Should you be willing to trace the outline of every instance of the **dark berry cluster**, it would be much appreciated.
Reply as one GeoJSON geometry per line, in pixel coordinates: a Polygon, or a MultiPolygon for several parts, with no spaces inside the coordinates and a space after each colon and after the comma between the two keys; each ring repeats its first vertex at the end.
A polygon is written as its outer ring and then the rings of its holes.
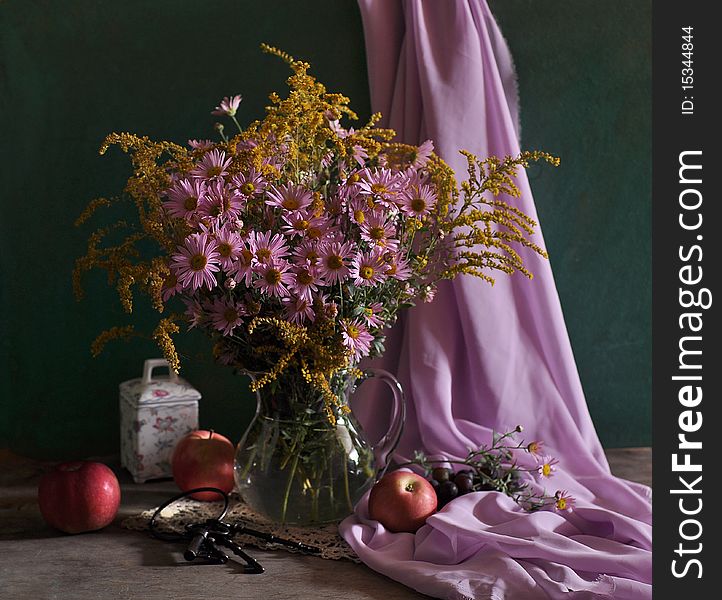
{"type": "Polygon", "coordinates": [[[445,467],[436,467],[431,470],[429,481],[437,493],[438,503],[437,509],[440,509],[456,497],[475,491],[488,491],[504,489],[510,493],[520,491],[524,486],[518,474],[514,471],[504,472],[498,469],[490,468],[479,470],[467,468],[456,471],[445,467]]]}
{"type": "Polygon", "coordinates": [[[437,509],[440,509],[456,497],[467,493],[473,491],[473,478],[471,470],[463,470],[455,473],[449,469],[442,467],[437,467],[432,470],[430,482],[434,488],[437,494],[438,502],[437,509]]]}

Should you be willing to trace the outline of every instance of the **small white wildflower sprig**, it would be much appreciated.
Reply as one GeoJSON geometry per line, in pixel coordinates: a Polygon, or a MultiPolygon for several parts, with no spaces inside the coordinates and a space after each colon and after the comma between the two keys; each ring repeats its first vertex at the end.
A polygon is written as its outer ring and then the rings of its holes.
{"type": "MultiPolygon", "coordinates": [[[[533,441],[525,447],[526,451],[533,455],[537,463],[535,469],[530,470],[539,480],[548,479],[554,476],[557,471],[558,459],[550,455],[543,453],[543,441],[533,441]]],[[[572,512],[576,501],[574,497],[565,490],[557,490],[553,497],[549,498],[543,505],[551,507],[558,512],[572,512]]]]}
{"type": "Polygon", "coordinates": [[[398,466],[416,465],[425,470],[425,476],[431,480],[440,465],[451,465],[453,470],[459,472],[470,472],[472,477],[472,491],[497,491],[503,493],[511,498],[526,510],[533,511],[552,506],[561,511],[571,510],[575,500],[564,491],[558,491],[553,497],[544,492],[535,492],[530,485],[530,479],[524,480],[524,474],[548,473],[547,477],[552,474],[558,461],[546,455],[541,455],[543,448],[543,441],[533,441],[529,443],[514,440],[515,436],[524,430],[521,425],[506,433],[493,433],[491,445],[469,450],[469,454],[463,459],[429,459],[422,451],[416,451],[412,460],[398,466]],[[538,465],[530,469],[517,464],[516,454],[519,450],[531,454],[537,461],[538,465]]]}
{"type": "Polygon", "coordinates": [[[554,500],[554,509],[559,512],[572,512],[576,501],[574,497],[570,495],[567,491],[563,490],[559,490],[555,493],[554,500]]]}

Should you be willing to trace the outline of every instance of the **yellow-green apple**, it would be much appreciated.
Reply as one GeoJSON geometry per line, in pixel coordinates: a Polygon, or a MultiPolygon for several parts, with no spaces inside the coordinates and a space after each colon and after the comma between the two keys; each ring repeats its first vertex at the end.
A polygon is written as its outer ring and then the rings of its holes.
{"type": "Polygon", "coordinates": [[[437,498],[435,490],[427,480],[414,472],[397,470],[386,474],[375,484],[370,493],[368,505],[370,517],[382,523],[386,529],[395,532],[414,532],[424,524],[427,518],[435,512],[437,504],[437,498]]]}
{"type": "MultiPolygon", "coordinates": [[[[235,448],[228,438],[211,430],[197,430],[188,434],[177,443],[172,456],[172,471],[175,482],[182,491],[200,487],[214,487],[230,493],[234,486],[234,460],[235,448]]],[[[195,499],[203,501],[214,501],[220,499],[217,493],[209,492],[199,492],[191,495],[195,499]]]]}
{"type": "Polygon", "coordinates": [[[49,525],[64,532],[73,534],[101,529],[113,521],[119,508],[121,493],[117,478],[111,469],[102,463],[83,461],[75,461],[58,465],[41,477],[38,489],[38,502],[42,516],[49,525]]]}

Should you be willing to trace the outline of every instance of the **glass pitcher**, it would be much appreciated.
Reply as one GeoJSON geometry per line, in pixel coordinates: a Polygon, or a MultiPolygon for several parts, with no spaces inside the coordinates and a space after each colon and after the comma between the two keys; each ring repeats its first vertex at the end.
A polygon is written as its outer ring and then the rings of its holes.
{"type": "MultiPolygon", "coordinates": [[[[238,491],[251,508],[274,521],[285,524],[318,524],[338,521],[349,515],[360,498],[384,472],[401,435],[405,418],[403,390],[394,376],[383,370],[370,368],[362,371],[356,369],[339,372],[331,380],[331,388],[338,400],[331,416],[326,412],[323,399],[298,377],[286,376],[256,392],[257,406],[256,414],[237,447],[235,462],[235,479],[238,491]],[[393,395],[390,426],[386,434],[374,446],[368,442],[349,407],[350,398],[359,385],[370,378],[375,378],[387,384],[393,395]]],[[[246,373],[254,380],[255,374],[246,373]]]]}

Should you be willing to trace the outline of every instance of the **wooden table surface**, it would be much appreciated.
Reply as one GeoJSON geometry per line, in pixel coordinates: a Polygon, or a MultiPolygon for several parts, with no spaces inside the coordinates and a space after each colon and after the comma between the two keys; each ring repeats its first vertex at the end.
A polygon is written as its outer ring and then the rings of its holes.
{"type": "MultiPolygon", "coordinates": [[[[118,525],[122,519],[159,504],[177,491],[172,481],[133,484],[126,473],[117,470],[122,486],[122,505],[115,523],[99,532],[70,536],[59,533],[45,525],[38,510],[36,499],[37,480],[47,465],[23,459],[0,449],[0,598],[29,600],[44,599],[102,600],[106,599],[178,600],[204,598],[215,600],[298,599],[369,599],[400,600],[426,597],[373,571],[365,566],[344,561],[330,561],[278,551],[251,551],[267,570],[263,575],[242,575],[233,565],[198,565],[184,561],[181,546],[157,541],[144,534],[123,529],[118,525]]],[[[622,477],[651,485],[651,450],[647,448],[609,450],[608,455],[613,472],[622,477]]]]}

